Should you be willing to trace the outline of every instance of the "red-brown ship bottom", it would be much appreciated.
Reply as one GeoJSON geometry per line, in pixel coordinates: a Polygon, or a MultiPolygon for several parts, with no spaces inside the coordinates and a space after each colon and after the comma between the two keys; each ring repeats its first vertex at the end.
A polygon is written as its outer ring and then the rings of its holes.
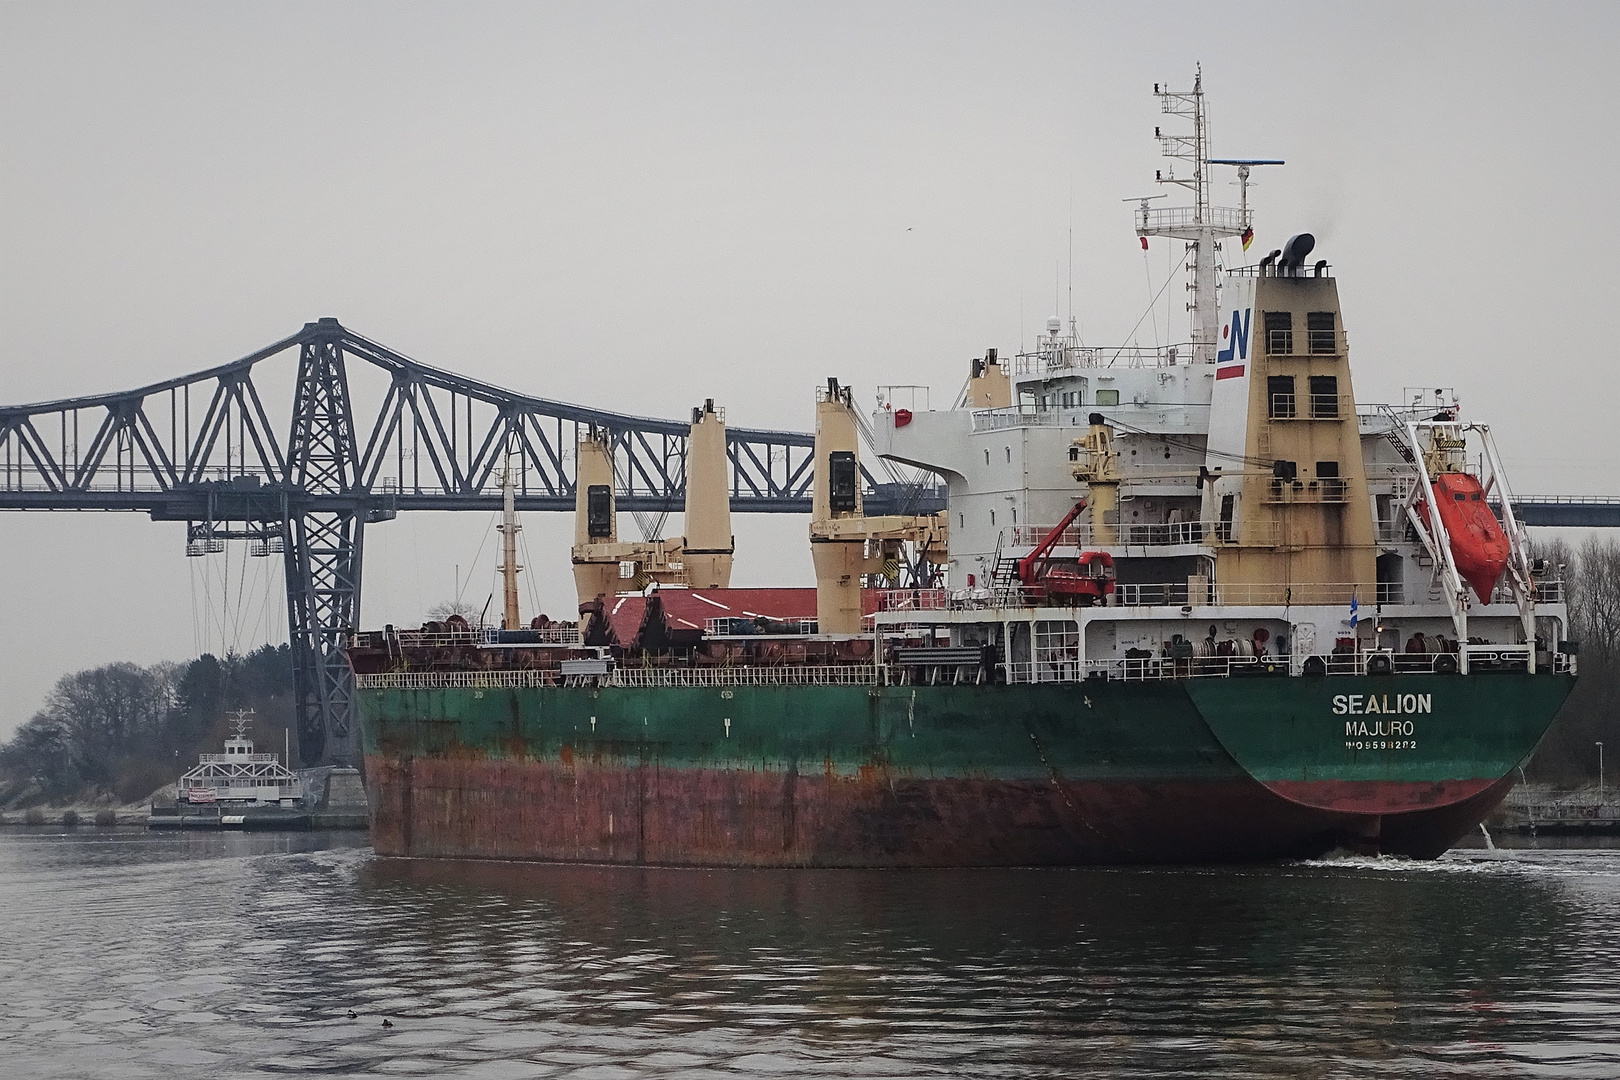
{"type": "MultiPolygon", "coordinates": [[[[728,770],[466,757],[366,757],[374,849],[381,855],[672,865],[898,867],[1234,861],[1316,856],[1340,849],[1433,859],[1470,831],[1505,797],[1513,782],[1506,777],[1456,801],[1397,813],[1351,812],[1306,806],[1248,779],[1144,782],[906,777],[869,769],[857,778],[821,773],[728,770]]],[[[1391,784],[1382,806],[1414,805],[1407,787],[1433,789],[1433,784],[1391,784]]]]}

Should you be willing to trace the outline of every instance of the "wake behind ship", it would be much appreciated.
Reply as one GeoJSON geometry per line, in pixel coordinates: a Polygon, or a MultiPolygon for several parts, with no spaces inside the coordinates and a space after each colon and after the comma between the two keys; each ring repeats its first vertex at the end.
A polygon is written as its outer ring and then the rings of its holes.
{"type": "Polygon", "coordinates": [[[1191,122],[1192,135],[1160,137],[1195,197],[1191,207],[1140,206],[1136,232],[1187,243],[1192,340],[1162,349],[1088,347],[1055,316],[1032,352],[974,360],[959,407],[931,412],[882,403],[867,423],[836,378],[817,393],[811,540],[816,589],[733,590],[724,417],[711,401],[694,411],[688,444],[685,536],[634,543],[618,539],[611,432],[591,431],[578,444],[574,565],[580,622],[520,621],[512,493],[522,456],[508,459],[502,628],[449,623],[357,634],[351,645],[376,848],[380,854],[732,866],[899,866],[1234,860],[1316,855],[1338,848],[1434,858],[1498,805],[1571,689],[1576,668],[1560,583],[1530,553],[1488,425],[1464,419],[1454,394],[1424,388],[1395,405],[1357,405],[1336,279],[1303,233],[1250,266],[1223,268],[1220,243],[1253,238],[1246,179],[1258,161],[1207,157],[1203,93],[1154,89],[1166,114],[1191,122]],[[939,513],[866,515],[862,497],[862,435],[883,460],[942,478],[948,503],[939,513]],[[1209,205],[1210,166],[1236,165],[1245,195],[1238,210],[1209,205]]]}

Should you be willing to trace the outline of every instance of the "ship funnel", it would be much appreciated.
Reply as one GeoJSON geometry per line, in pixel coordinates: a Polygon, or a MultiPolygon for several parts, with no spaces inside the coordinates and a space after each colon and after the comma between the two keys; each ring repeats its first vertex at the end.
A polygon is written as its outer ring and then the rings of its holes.
{"type": "Polygon", "coordinates": [[[728,588],[733,563],[734,541],[731,531],[727,468],[727,443],[723,413],[716,408],[712,399],[706,399],[702,407],[694,409],[688,442],[683,563],[689,585],[702,588],[728,588]]]}
{"type": "Polygon", "coordinates": [[[1303,267],[1305,260],[1314,248],[1315,241],[1313,234],[1303,233],[1291,236],[1285,244],[1278,262],[1279,269],[1298,269],[1303,267]]]}
{"type": "Polygon", "coordinates": [[[1012,398],[1010,377],[1006,367],[1000,363],[997,349],[988,349],[983,359],[975,359],[971,362],[967,401],[968,407],[974,409],[998,409],[1010,407],[1012,398]]]}

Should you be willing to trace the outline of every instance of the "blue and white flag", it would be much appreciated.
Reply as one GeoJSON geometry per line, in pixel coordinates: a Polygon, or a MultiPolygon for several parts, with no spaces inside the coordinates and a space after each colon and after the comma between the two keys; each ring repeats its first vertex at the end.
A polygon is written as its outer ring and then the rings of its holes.
{"type": "Polygon", "coordinates": [[[1356,627],[1358,622],[1358,610],[1359,606],[1356,598],[1353,594],[1349,609],[1350,613],[1348,622],[1352,629],[1356,627]]]}

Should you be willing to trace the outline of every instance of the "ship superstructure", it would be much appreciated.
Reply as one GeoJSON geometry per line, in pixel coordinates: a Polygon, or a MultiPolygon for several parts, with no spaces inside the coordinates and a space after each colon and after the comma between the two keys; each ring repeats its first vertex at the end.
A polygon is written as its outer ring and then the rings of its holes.
{"type": "Polygon", "coordinates": [[[228,717],[233,733],[225,742],[222,753],[201,754],[197,765],[185,773],[176,784],[178,801],[189,805],[274,806],[289,808],[298,806],[303,795],[303,786],[299,777],[283,765],[278,754],[258,752],[247,733],[253,718],[252,710],[238,710],[228,717]]]}
{"type": "Polygon", "coordinates": [[[625,545],[617,540],[608,435],[581,442],[575,565],[581,623],[516,630],[516,589],[508,572],[507,629],[480,632],[462,624],[357,636],[352,650],[373,798],[373,839],[381,853],[744,865],[916,865],[1256,858],[1322,853],[1337,846],[1433,857],[1478,823],[1502,798],[1571,688],[1575,666],[1560,583],[1532,557],[1488,426],[1465,420],[1453,393],[1424,389],[1393,405],[1358,405],[1336,278],[1303,232],[1249,266],[1223,267],[1220,243],[1252,238],[1247,169],[1273,160],[1209,158],[1201,82],[1188,95],[1155,88],[1166,114],[1191,120],[1192,135],[1154,133],[1184,168],[1157,179],[1193,190],[1191,207],[1140,206],[1136,232],[1188,243],[1191,341],[1158,349],[1088,347],[1055,316],[1030,352],[973,360],[961,406],[941,411],[880,408],[869,425],[876,454],[944,478],[949,508],[941,514],[865,516],[860,495],[862,416],[837,378],[816,393],[815,503],[809,535],[817,578],[814,622],[799,615],[809,598],[730,595],[721,426],[712,402],[694,412],[686,539],[625,545]],[[1209,167],[1237,165],[1245,194],[1236,212],[1209,205],[1209,167]]]}

